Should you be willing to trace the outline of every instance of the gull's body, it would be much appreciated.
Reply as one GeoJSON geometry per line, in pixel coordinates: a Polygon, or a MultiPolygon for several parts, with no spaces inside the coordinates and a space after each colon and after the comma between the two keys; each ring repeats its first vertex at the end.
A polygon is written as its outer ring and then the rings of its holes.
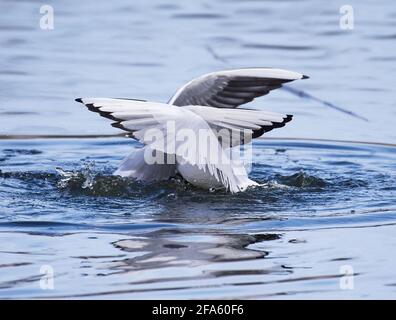
{"type": "Polygon", "coordinates": [[[208,189],[217,188],[225,188],[232,192],[244,191],[247,187],[257,185],[257,183],[249,179],[246,170],[241,162],[230,156],[230,149],[248,142],[275,128],[282,127],[292,119],[291,115],[255,110],[236,108],[279,87],[284,83],[308,77],[288,70],[261,68],[252,68],[216,72],[202,76],[189,82],[178,90],[167,104],[138,100],[99,98],[80,98],[75,100],[83,103],[92,111],[97,112],[101,115],[115,121],[112,125],[129,132],[129,136],[136,139],[146,146],[134,151],[124,159],[114,174],[144,181],[152,181],[165,180],[179,174],[186,180],[197,187],[208,189]]]}

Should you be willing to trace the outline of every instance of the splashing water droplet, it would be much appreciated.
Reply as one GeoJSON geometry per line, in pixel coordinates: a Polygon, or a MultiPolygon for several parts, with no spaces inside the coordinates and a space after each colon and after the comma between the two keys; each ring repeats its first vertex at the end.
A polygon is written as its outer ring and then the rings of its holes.
{"type": "Polygon", "coordinates": [[[94,161],[90,162],[85,162],[82,171],[67,171],[60,167],[57,167],[56,170],[60,175],[61,177],[57,184],[59,188],[64,189],[68,187],[71,183],[78,180],[82,181],[81,188],[86,189],[93,189],[94,181],[96,174],[93,173],[93,169],[95,165],[94,161]]]}
{"type": "Polygon", "coordinates": [[[84,183],[82,184],[82,188],[84,189],[89,188],[87,189],[92,189],[93,187],[95,176],[94,172],[93,174],[93,169],[95,165],[95,162],[93,161],[91,162],[87,162],[84,164],[84,168],[82,172],[83,175],[85,179],[84,183]]]}

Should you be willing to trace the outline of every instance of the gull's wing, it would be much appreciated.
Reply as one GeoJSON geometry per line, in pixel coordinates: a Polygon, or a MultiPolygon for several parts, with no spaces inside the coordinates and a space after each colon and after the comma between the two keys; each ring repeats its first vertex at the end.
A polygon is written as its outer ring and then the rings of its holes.
{"type": "Polygon", "coordinates": [[[189,114],[183,113],[182,110],[188,110],[205,121],[207,126],[209,126],[221,142],[223,147],[231,147],[250,142],[252,138],[256,138],[273,129],[283,127],[287,123],[292,120],[292,115],[283,114],[259,110],[239,109],[220,109],[211,107],[199,106],[185,106],[181,108],[161,103],[150,102],[139,100],[116,99],[106,98],[85,98],[76,100],[86,105],[89,110],[99,113],[102,116],[116,121],[111,125],[129,132],[129,136],[145,143],[145,141],[141,140],[145,132],[149,128],[157,128],[163,131],[168,121],[179,121],[186,126],[189,114]]]}
{"type": "Polygon", "coordinates": [[[229,147],[233,147],[241,144],[248,143],[254,138],[256,138],[276,128],[280,128],[284,126],[292,120],[293,116],[289,115],[265,111],[248,109],[223,109],[201,106],[185,106],[182,108],[186,108],[197,114],[205,120],[215,132],[224,148],[229,147]]]}
{"type": "Polygon", "coordinates": [[[140,135],[148,128],[163,126],[168,121],[177,119],[181,115],[179,110],[172,106],[161,103],[149,102],[142,100],[104,98],[78,98],[76,101],[84,104],[89,110],[97,113],[104,117],[115,121],[111,125],[129,132],[129,136],[138,140],[140,135]]]}
{"type": "Polygon", "coordinates": [[[215,72],[204,75],[189,82],[178,90],[168,103],[178,106],[192,105],[209,106],[220,108],[234,108],[251,101],[255,98],[267,94],[272,90],[279,88],[284,83],[299,79],[305,79],[309,77],[296,72],[279,69],[263,68],[248,68],[244,69],[239,69],[215,72]]]}
{"type": "Polygon", "coordinates": [[[180,159],[203,170],[208,172],[232,192],[241,191],[244,182],[249,180],[245,169],[242,164],[231,159],[222,147],[208,122],[196,113],[186,108],[181,108],[171,105],[159,103],[132,100],[100,98],[80,98],[75,100],[82,103],[92,111],[96,112],[105,117],[115,121],[112,125],[129,132],[132,137],[145,144],[152,150],[157,150],[168,155],[176,155],[179,164],[180,159]]]}

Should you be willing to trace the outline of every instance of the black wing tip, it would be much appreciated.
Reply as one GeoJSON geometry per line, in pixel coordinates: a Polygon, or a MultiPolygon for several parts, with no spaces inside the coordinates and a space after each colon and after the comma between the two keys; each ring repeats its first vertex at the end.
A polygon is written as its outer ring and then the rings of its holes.
{"type": "Polygon", "coordinates": [[[116,128],[126,131],[130,132],[127,135],[130,137],[134,138],[134,136],[133,135],[136,130],[134,130],[128,129],[123,126],[120,121],[118,121],[111,124],[111,125],[116,128]]]}
{"type": "Polygon", "coordinates": [[[95,107],[93,104],[85,104],[85,105],[88,109],[89,110],[94,112],[98,112],[98,109],[96,108],[95,107]]]}
{"type": "Polygon", "coordinates": [[[309,79],[310,77],[306,75],[303,75],[301,79],[309,79]]]}
{"type": "MultiPolygon", "coordinates": [[[[92,103],[84,103],[81,98],[78,98],[74,100],[81,103],[82,103],[86,106],[89,111],[95,112],[99,114],[101,116],[115,121],[119,121],[121,120],[117,118],[112,115],[112,112],[101,111],[100,108],[100,106],[96,106],[92,103]]],[[[122,127],[121,129],[123,129],[122,127]]]]}
{"type": "Polygon", "coordinates": [[[119,129],[125,130],[125,129],[121,123],[119,122],[115,122],[110,125],[116,128],[120,128],[119,129]]]}
{"type": "Polygon", "coordinates": [[[263,126],[259,129],[255,130],[253,130],[252,139],[254,139],[259,137],[263,135],[264,133],[272,130],[271,126],[263,126]]]}
{"type": "Polygon", "coordinates": [[[286,115],[286,117],[283,122],[286,123],[290,122],[293,118],[293,115],[286,115]]]}
{"type": "Polygon", "coordinates": [[[100,111],[99,107],[95,107],[94,104],[90,103],[86,104],[82,101],[82,98],[76,98],[75,101],[81,103],[83,103],[88,109],[89,110],[94,112],[99,113],[100,116],[116,121],[117,122],[112,123],[111,125],[116,128],[124,130],[129,132],[127,135],[132,138],[134,138],[133,134],[134,132],[134,130],[130,130],[126,128],[121,124],[121,120],[112,116],[111,112],[100,111]]]}
{"type": "Polygon", "coordinates": [[[254,130],[253,131],[252,139],[257,138],[266,133],[274,129],[275,129],[283,127],[289,122],[293,119],[293,115],[288,114],[283,120],[281,123],[277,122],[273,122],[272,125],[261,126],[260,129],[254,130]]]}

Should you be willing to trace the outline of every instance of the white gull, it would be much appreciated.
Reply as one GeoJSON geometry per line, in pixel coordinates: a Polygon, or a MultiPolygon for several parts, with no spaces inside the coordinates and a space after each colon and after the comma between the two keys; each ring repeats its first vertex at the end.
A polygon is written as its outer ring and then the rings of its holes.
{"type": "Polygon", "coordinates": [[[133,99],[91,98],[79,98],[75,100],[86,105],[88,109],[114,121],[113,126],[127,131],[129,136],[143,143],[145,147],[134,151],[124,159],[114,174],[144,181],[166,180],[178,174],[195,186],[206,189],[225,188],[231,192],[238,192],[258,184],[249,178],[246,170],[241,161],[234,159],[228,151],[237,146],[247,143],[273,129],[282,127],[292,119],[292,115],[249,109],[237,108],[259,96],[267,95],[271,90],[279,88],[285,83],[295,80],[309,78],[302,74],[281,69],[263,68],[247,68],[215,72],[204,75],[189,82],[180,88],[167,104],[133,99]],[[207,135],[200,135],[203,131],[207,135]]]}

